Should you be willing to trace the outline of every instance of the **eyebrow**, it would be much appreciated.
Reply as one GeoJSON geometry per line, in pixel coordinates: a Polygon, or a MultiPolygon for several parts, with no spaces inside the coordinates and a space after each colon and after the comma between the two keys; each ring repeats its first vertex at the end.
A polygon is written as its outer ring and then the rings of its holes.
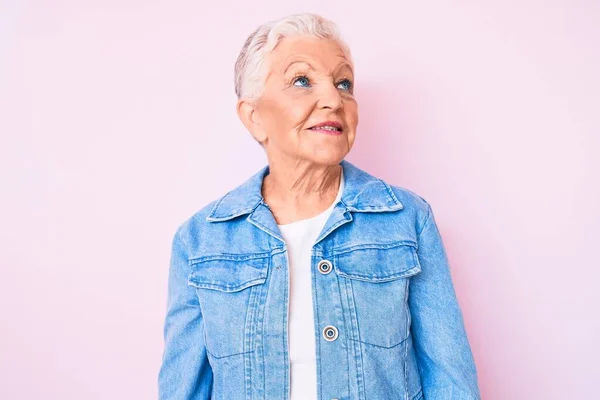
{"type": "MultiPolygon", "coordinates": [[[[310,63],[306,61],[301,60],[298,60],[291,62],[285,69],[283,74],[285,75],[290,67],[295,64],[299,63],[303,63],[308,65],[310,70],[314,70],[314,69],[310,63]]],[[[352,66],[344,59],[346,61],[342,63],[337,66],[334,70],[334,72],[336,72],[341,69],[345,67],[346,67],[350,70],[353,75],[354,73],[352,66]]]]}
{"type": "Polygon", "coordinates": [[[346,61],[337,66],[334,72],[336,72],[339,70],[344,68],[344,67],[348,68],[351,72],[353,75],[354,73],[353,69],[351,65],[351,64],[346,61]]]}
{"type": "Polygon", "coordinates": [[[298,60],[296,60],[289,64],[284,71],[284,75],[285,75],[290,67],[295,64],[299,63],[303,63],[308,65],[309,67],[309,69],[314,70],[314,69],[311,64],[306,61],[298,60]]]}

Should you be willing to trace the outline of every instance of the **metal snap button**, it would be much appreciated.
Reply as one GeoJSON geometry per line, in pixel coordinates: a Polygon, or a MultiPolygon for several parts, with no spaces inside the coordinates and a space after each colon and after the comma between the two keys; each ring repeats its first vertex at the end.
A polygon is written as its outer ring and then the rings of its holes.
{"type": "Polygon", "coordinates": [[[336,327],[331,325],[327,326],[323,329],[323,337],[328,341],[333,341],[337,339],[338,335],[338,331],[336,327]]]}
{"type": "Polygon", "coordinates": [[[323,274],[327,274],[331,272],[332,268],[332,264],[330,261],[326,260],[321,260],[318,264],[318,268],[319,272],[323,274]]]}

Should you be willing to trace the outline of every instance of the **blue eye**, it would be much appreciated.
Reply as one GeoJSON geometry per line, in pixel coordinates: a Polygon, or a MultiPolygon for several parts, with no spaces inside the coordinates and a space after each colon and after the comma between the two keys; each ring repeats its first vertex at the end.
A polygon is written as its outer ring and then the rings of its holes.
{"type": "Polygon", "coordinates": [[[340,89],[346,90],[350,90],[352,88],[352,84],[350,80],[346,79],[344,79],[338,83],[338,86],[341,85],[345,86],[340,89]]]}
{"type": "Polygon", "coordinates": [[[310,83],[307,77],[303,76],[297,76],[293,81],[293,82],[295,86],[298,86],[297,83],[300,83],[301,87],[311,86],[310,85],[310,83]]]}

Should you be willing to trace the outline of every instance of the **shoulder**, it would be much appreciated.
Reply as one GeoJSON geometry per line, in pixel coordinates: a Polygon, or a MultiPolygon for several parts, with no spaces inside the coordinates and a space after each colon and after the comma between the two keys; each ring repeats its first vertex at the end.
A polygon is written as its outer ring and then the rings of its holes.
{"type": "Polygon", "coordinates": [[[415,191],[399,185],[395,185],[384,182],[389,187],[393,194],[402,205],[402,213],[409,214],[414,221],[416,231],[420,232],[432,213],[431,205],[423,196],[415,191]]]}
{"type": "Polygon", "coordinates": [[[382,178],[354,164],[344,161],[344,165],[352,181],[356,186],[350,197],[354,197],[354,191],[359,194],[355,197],[360,197],[359,202],[385,204],[389,210],[398,210],[398,213],[384,213],[391,218],[412,219],[416,218],[422,221],[424,216],[428,215],[430,206],[423,196],[413,190],[382,178]]]}
{"type": "Polygon", "coordinates": [[[391,188],[392,192],[396,197],[402,204],[404,208],[408,208],[413,209],[421,213],[427,213],[430,206],[424,197],[412,190],[402,186],[385,183],[391,188]]]}

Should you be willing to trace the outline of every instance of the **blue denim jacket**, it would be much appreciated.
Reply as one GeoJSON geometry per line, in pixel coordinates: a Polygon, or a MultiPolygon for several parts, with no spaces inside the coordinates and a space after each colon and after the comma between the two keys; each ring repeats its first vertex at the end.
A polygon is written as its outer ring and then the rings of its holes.
{"type": "MultiPolygon", "coordinates": [[[[316,349],[318,400],[480,399],[476,369],[452,282],[445,249],[430,206],[422,197],[404,188],[390,185],[343,159],[344,190],[312,249],[312,293],[316,349]]],[[[158,378],[159,400],[224,399],[229,400],[290,399],[290,370],[288,346],[288,311],[289,280],[287,250],[273,215],[261,194],[262,179],[270,171],[267,165],[238,187],[201,209],[178,227],[173,239],[168,284],[168,299],[164,330],[164,351],[158,378]]]]}

